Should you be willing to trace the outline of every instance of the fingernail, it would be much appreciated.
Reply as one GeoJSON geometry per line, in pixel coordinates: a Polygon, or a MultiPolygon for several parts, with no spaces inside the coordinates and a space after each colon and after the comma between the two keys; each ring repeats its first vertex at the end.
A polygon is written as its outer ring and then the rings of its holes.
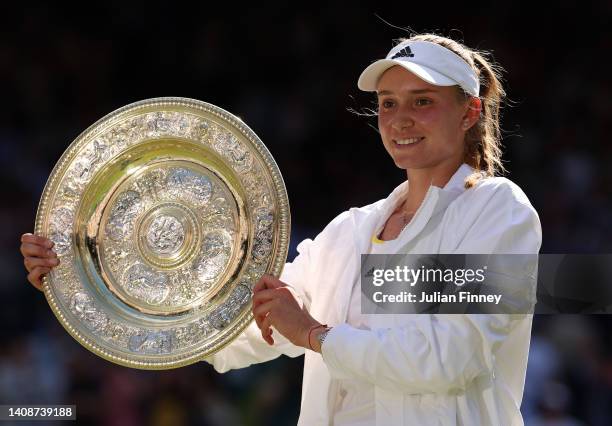
{"type": "Polygon", "coordinates": [[[50,250],[48,250],[47,253],[48,256],[56,257],[56,255],[54,251],[50,250]]]}
{"type": "Polygon", "coordinates": [[[47,241],[46,244],[47,247],[50,248],[54,246],[54,242],[52,241],[47,241]]]}

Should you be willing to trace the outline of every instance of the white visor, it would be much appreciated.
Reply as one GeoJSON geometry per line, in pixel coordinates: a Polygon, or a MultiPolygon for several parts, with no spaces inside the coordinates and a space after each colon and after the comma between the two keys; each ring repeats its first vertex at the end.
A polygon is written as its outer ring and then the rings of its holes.
{"type": "Polygon", "coordinates": [[[385,59],[379,60],[368,66],[359,77],[358,88],[364,91],[376,91],[379,78],[386,70],[398,64],[428,83],[439,86],[448,86],[459,85],[467,93],[478,98],[479,92],[479,80],[471,66],[455,53],[444,47],[434,43],[423,41],[405,41],[394,47],[388,54],[385,59]]]}

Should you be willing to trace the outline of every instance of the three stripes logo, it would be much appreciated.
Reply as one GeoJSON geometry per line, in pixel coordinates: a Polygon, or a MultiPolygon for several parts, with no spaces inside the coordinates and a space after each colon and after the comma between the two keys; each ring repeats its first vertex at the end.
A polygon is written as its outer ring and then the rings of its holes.
{"type": "Polygon", "coordinates": [[[405,47],[393,55],[391,59],[395,59],[399,57],[414,57],[414,55],[411,50],[409,46],[407,46],[405,47]]]}

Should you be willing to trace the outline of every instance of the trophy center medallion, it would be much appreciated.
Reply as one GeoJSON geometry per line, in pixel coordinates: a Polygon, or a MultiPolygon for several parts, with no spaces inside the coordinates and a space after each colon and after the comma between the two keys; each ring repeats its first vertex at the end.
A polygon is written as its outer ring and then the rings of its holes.
{"type": "Polygon", "coordinates": [[[178,267],[189,261],[196,251],[200,238],[200,232],[195,215],[190,208],[179,203],[167,202],[154,207],[145,214],[137,227],[137,245],[142,258],[152,266],[164,269],[178,267]]]}
{"type": "Polygon", "coordinates": [[[179,220],[173,216],[164,214],[156,217],[150,223],[146,232],[146,241],[151,251],[161,256],[174,254],[180,250],[185,240],[185,231],[183,226],[179,220]]]}

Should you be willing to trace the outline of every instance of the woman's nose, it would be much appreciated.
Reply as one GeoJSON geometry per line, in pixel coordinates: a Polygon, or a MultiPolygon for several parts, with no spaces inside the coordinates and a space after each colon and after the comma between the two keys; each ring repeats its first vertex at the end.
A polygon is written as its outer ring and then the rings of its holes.
{"type": "Polygon", "coordinates": [[[410,117],[406,116],[401,116],[403,117],[398,117],[393,121],[391,125],[394,130],[397,131],[402,131],[410,128],[414,126],[414,122],[410,117]]]}

